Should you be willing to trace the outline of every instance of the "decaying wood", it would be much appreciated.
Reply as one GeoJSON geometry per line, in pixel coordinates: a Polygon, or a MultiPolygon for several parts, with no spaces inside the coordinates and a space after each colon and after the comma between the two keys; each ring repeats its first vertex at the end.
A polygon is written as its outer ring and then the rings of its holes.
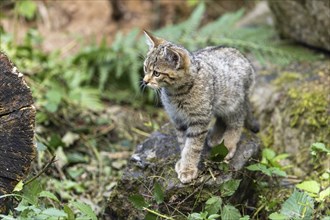
{"type": "MultiPolygon", "coordinates": [[[[24,80],[22,75],[3,52],[0,52],[0,196],[4,194],[11,193],[17,183],[25,178],[29,171],[31,163],[36,156],[34,141],[34,137],[35,109],[33,105],[33,100],[31,92],[24,80]]],[[[5,200],[0,198],[0,213],[5,212],[5,200]]]]}

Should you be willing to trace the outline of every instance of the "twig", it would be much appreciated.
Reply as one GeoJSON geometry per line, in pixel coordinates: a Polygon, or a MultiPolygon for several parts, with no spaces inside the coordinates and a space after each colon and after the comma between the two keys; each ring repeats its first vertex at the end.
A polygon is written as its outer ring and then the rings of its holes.
{"type": "Polygon", "coordinates": [[[150,136],[150,134],[143,131],[139,129],[132,127],[131,130],[143,136],[148,137],[150,136]]]}
{"type": "Polygon", "coordinates": [[[24,185],[27,185],[36,179],[48,169],[51,164],[55,161],[56,155],[53,155],[53,157],[51,159],[45,166],[42,170],[37,173],[37,175],[36,175],[25,182],[24,185]]]}
{"type": "Polygon", "coordinates": [[[169,217],[165,215],[159,213],[153,210],[149,209],[145,207],[143,207],[143,210],[145,210],[160,217],[165,219],[174,220],[172,217],[169,217]]]}
{"type": "Polygon", "coordinates": [[[216,181],[216,179],[213,173],[209,167],[208,170],[214,181],[216,181]]]}

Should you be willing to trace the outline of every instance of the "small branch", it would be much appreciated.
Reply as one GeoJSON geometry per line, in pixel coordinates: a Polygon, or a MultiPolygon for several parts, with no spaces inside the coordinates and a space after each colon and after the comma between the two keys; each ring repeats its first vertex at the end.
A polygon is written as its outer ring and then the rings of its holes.
{"type": "Polygon", "coordinates": [[[213,173],[209,167],[208,170],[214,181],[216,181],[216,179],[213,173]]]}
{"type": "Polygon", "coordinates": [[[36,175],[30,179],[25,182],[24,185],[26,185],[30,183],[36,179],[48,169],[51,164],[55,161],[56,155],[53,155],[53,157],[51,159],[42,170],[37,173],[37,175],[36,175]]]}
{"type": "Polygon", "coordinates": [[[169,217],[165,215],[159,213],[153,210],[149,209],[145,207],[143,207],[143,210],[145,210],[162,218],[170,220],[175,220],[171,217],[169,217]]]}
{"type": "Polygon", "coordinates": [[[150,136],[150,134],[136,128],[132,127],[131,130],[143,136],[148,137],[150,136]]]}

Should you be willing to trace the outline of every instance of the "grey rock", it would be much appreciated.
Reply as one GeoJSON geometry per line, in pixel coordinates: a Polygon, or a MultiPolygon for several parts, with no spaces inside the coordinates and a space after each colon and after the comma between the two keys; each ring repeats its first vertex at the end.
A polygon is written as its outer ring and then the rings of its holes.
{"type": "MultiPolygon", "coordinates": [[[[198,179],[192,183],[187,185],[182,184],[178,179],[174,169],[174,164],[178,160],[180,153],[180,149],[173,131],[175,131],[168,123],[158,131],[151,134],[151,136],[141,144],[137,146],[135,153],[133,154],[126,170],[116,188],[111,194],[108,208],[105,212],[109,219],[145,219],[146,211],[139,210],[132,205],[130,198],[133,195],[143,195],[151,206],[150,208],[164,214],[174,217],[174,219],[185,219],[184,215],[201,209],[205,202],[212,194],[221,196],[219,190],[222,183],[231,179],[242,179],[240,185],[239,192],[245,192],[249,190],[251,178],[244,178],[248,171],[243,168],[252,158],[257,156],[260,148],[260,142],[256,135],[248,131],[243,132],[237,151],[233,159],[227,164],[223,162],[218,163],[210,161],[207,153],[205,153],[198,179]],[[153,191],[155,183],[161,184],[164,192],[164,203],[157,204],[153,198],[153,191]],[[218,168],[219,166],[226,167],[225,171],[218,168]]],[[[249,193],[238,193],[231,202],[241,202],[249,193]]],[[[206,150],[209,147],[205,146],[206,150]]]]}
{"type": "Polygon", "coordinates": [[[271,11],[273,12],[277,29],[278,29],[283,37],[289,38],[299,42],[304,43],[311,46],[323,49],[330,51],[330,0],[296,0],[278,1],[270,0],[268,1],[271,11]]]}

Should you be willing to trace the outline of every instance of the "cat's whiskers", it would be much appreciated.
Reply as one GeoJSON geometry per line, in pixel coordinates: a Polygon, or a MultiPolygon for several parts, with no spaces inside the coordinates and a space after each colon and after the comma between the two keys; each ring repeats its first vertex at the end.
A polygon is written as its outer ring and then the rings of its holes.
{"type": "Polygon", "coordinates": [[[154,89],[155,93],[156,93],[155,96],[155,106],[158,106],[160,101],[159,99],[160,95],[160,91],[161,93],[160,88],[156,88],[158,89],[154,89]]]}
{"type": "Polygon", "coordinates": [[[146,56],[144,54],[140,53],[139,52],[138,56],[141,60],[145,60],[146,56]]]}
{"type": "Polygon", "coordinates": [[[143,96],[146,87],[145,83],[143,81],[143,77],[141,77],[139,84],[140,91],[143,96]]]}

